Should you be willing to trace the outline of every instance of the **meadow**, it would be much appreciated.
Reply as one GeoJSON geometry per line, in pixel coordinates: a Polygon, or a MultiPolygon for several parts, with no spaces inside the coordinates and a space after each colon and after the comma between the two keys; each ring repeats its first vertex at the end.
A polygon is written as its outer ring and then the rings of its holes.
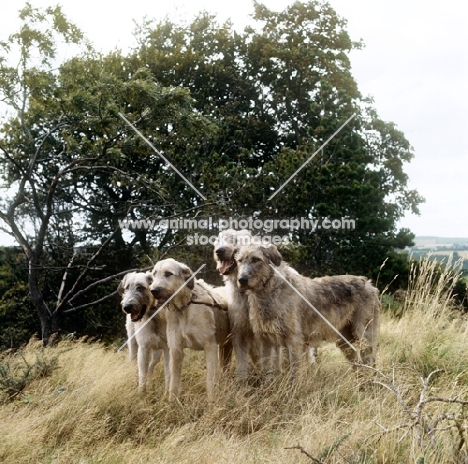
{"type": "Polygon", "coordinates": [[[286,367],[283,374],[248,385],[239,384],[232,369],[221,378],[215,402],[206,402],[204,361],[201,353],[187,351],[182,380],[183,392],[178,402],[169,403],[164,391],[163,365],[156,366],[151,390],[143,397],[137,393],[137,367],[129,362],[126,353],[90,340],[63,340],[54,348],[42,349],[40,342],[34,339],[20,351],[3,353],[0,358],[0,463],[104,463],[109,464],[140,463],[383,463],[468,463],[468,361],[467,350],[468,318],[452,302],[453,269],[438,275],[434,262],[427,261],[411,275],[406,301],[397,304],[390,295],[382,294],[383,312],[376,368],[350,366],[332,344],[320,349],[318,363],[303,366],[296,382],[290,385],[286,367]]]}

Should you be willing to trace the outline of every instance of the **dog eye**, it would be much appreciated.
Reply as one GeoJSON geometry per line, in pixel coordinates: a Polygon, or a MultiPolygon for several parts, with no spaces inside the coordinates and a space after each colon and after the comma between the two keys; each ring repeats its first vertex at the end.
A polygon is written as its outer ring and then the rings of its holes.
{"type": "Polygon", "coordinates": [[[164,276],[167,277],[169,277],[173,275],[172,273],[167,271],[168,272],[165,272],[164,276]]]}
{"type": "Polygon", "coordinates": [[[251,259],[251,263],[255,263],[260,261],[260,258],[256,257],[252,257],[251,259]]]}
{"type": "Polygon", "coordinates": [[[137,285],[136,289],[139,291],[141,291],[145,290],[145,287],[142,285],[137,285]]]}

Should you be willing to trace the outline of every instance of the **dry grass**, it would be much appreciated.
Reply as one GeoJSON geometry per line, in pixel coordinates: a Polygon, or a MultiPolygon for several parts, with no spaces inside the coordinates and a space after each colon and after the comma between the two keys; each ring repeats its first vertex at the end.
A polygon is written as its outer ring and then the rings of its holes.
{"type": "MultiPolygon", "coordinates": [[[[420,274],[413,274],[407,303],[400,319],[383,316],[377,370],[358,368],[357,373],[331,344],[320,351],[320,360],[316,365],[304,367],[296,384],[291,387],[285,374],[256,387],[239,386],[231,372],[222,379],[216,401],[209,405],[205,398],[205,369],[201,353],[187,352],[182,382],[183,393],[179,403],[169,404],[165,396],[162,365],[157,367],[154,377],[154,388],[144,397],[137,396],[136,365],[128,363],[126,354],[96,344],[81,342],[65,342],[41,356],[58,356],[58,369],[32,380],[13,400],[6,398],[0,408],[0,461],[11,463],[243,463],[321,462],[326,463],[391,463],[410,462],[441,463],[464,462],[468,459],[468,446],[465,442],[468,413],[468,360],[465,353],[468,324],[464,316],[450,309],[450,278],[445,274],[434,283],[429,262],[420,274]]],[[[32,342],[22,353],[31,364],[40,352],[39,343],[32,342]]],[[[22,361],[9,354],[9,362],[22,361]]]]}

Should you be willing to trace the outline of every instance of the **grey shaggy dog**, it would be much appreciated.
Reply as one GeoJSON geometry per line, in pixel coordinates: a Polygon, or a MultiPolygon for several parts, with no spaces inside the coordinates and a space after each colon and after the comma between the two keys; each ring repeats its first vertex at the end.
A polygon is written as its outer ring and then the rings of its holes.
{"type": "Polygon", "coordinates": [[[250,244],[254,238],[249,230],[244,229],[240,230],[227,229],[219,233],[217,240],[214,246],[214,258],[217,264],[217,269],[223,277],[228,300],[228,311],[232,334],[232,342],[236,360],[236,373],[239,378],[244,379],[248,377],[251,372],[251,363],[257,371],[270,372],[280,369],[281,355],[280,349],[276,349],[270,340],[259,334],[254,334],[249,319],[248,297],[237,285],[237,277],[238,273],[237,264],[234,258],[236,251],[250,244]]]}
{"type": "Polygon", "coordinates": [[[379,292],[366,277],[347,275],[324,277],[312,279],[302,276],[281,260],[283,258],[275,246],[266,247],[254,245],[239,248],[235,258],[238,269],[238,288],[246,292],[249,306],[249,321],[254,333],[260,333],[270,336],[273,342],[279,343],[287,348],[289,353],[291,376],[295,374],[304,345],[317,346],[323,342],[335,342],[349,361],[373,365],[375,361],[375,357],[380,315],[380,307],[379,292]],[[346,340],[340,337],[307,302],[311,303],[322,315],[346,340]],[[347,342],[353,345],[353,349],[347,342]]]}

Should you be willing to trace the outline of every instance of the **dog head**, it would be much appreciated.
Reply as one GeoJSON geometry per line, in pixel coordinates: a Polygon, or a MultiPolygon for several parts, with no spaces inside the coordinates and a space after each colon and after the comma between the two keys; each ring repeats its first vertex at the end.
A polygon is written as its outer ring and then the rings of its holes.
{"type": "Polygon", "coordinates": [[[269,265],[272,264],[279,267],[282,261],[282,257],[275,245],[266,246],[254,245],[250,245],[245,247],[240,248],[235,257],[238,269],[238,274],[237,285],[242,290],[254,289],[265,285],[274,271],[269,265]]]}
{"type": "Polygon", "coordinates": [[[218,237],[214,245],[214,258],[217,263],[217,269],[221,275],[231,275],[236,269],[236,262],[234,258],[236,252],[239,248],[250,244],[252,240],[252,236],[249,230],[244,229],[237,231],[230,228],[219,233],[218,237]]]}
{"type": "Polygon", "coordinates": [[[132,272],[125,275],[118,287],[118,292],[122,298],[121,304],[123,313],[130,315],[131,320],[135,322],[139,321],[145,314],[155,303],[154,299],[150,291],[150,286],[152,282],[152,274],[140,272],[132,272]]]}
{"type": "Polygon", "coordinates": [[[191,269],[183,263],[178,262],[171,258],[160,261],[155,265],[151,273],[152,277],[152,283],[150,289],[151,293],[156,300],[158,304],[162,304],[177,292],[177,294],[171,302],[174,306],[178,308],[186,306],[190,301],[195,282],[195,278],[189,280],[192,275],[191,269]],[[180,291],[177,291],[182,287],[180,291]]]}

